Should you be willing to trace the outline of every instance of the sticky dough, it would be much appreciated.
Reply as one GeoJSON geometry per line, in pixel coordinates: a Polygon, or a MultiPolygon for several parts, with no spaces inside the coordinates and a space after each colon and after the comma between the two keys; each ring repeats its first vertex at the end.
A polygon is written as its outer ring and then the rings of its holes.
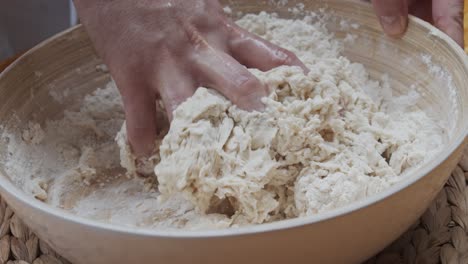
{"type": "MultiPolygon", "coordinates": [[[[230,217],[233,225],[255,224],[293,217],[310,215],[340,207],[382,191],[401,179],[401,174],[419,164],[438,150],[442,143],[441,128],[421,111],[388,100],[382,94],[390,89],[388,81],[372,81],[363,66],[352,62],[340,55],[341,45],[319,24],[312,24],[307,18],[303,20],[285,20],[263,13],[259,15],[247,15],[237,23],[255,33],[295,52],[311,71],[306,76],[300,68],[284,66],[264,72],[253,69],[249,70],[270,88],[271,94],[263,100],[267,108],[262,112],[248,112],[240,109],[214,90],[199,87],[194,95],[176,109],[168,134],[162,139],[159,135],[157,158],[153,159],[154,171],[158,181],[159,199],[163,201],[181,193],[202,214],[222,213],[230,217]]],[[[121,156],[124,164],[136,164],[125,143],[125,130],[120,131],[121,156]]]]}

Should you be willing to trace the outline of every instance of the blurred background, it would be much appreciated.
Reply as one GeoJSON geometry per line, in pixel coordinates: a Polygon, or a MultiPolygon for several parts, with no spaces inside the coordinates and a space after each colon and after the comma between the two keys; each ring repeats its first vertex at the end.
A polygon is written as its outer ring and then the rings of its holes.
{"type": "Polygon", "coordinates": [[[71,0],[0,0],[0,61],[27,50],[49,37],[77,23],[77,17],[71,0]]]}

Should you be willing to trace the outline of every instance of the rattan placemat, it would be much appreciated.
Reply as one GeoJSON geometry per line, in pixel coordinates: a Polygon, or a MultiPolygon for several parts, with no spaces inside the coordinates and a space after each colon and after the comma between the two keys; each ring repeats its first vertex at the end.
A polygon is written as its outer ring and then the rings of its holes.
{"type": "Polygon", "coordinates": [[[464,156],[443,189],[430,207],[418,221],[409,230],[390,246],[366,263],[367,264],[388,264],[399,263],[432,264],[440,263],[445,264],[468,264],[468,189],[467,185],[468,181],[468,147],[464,156]]]}

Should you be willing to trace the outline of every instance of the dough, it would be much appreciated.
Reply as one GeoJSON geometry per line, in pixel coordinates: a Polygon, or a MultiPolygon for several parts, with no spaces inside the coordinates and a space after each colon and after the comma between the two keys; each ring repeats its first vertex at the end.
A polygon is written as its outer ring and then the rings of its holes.
{"type": "Polygon", "coordinates": [[[222,213],[232,218],[233,225],[256,224],[281,219],[315,214],[339,207],[383,191],[401,179],[400,174],[424,161],[426,157],[438,150],[442,143],[441,129],[420,110],[410,111],[404,106],[400,106],[401,110],[390,110],[391,114],[383,112],[387,106],[380,97],[374,100],[366,93],[366,89],[384,90],[388,84],[370,80],[364,66],[351,62],[340,54],[340,44],[319,24],[312,24],[307,20],[286,20],[264,13],[258,15],[247,15],[237,23],[253,32],[294,51],[311,70],[306,76],[300,68],[283,66],[264,73],[254,69],[249,69],[271,89],[271,95],[263,101],[266,106],[265,112],[249,112],[239,109],[214,90],[199,88],[194,95],[175,110],[170,129],[159,147],[159,153],[154,171],[159,183],[160,199],[165,200],[181,193],[194,205],[201,214],[222,213]]]}

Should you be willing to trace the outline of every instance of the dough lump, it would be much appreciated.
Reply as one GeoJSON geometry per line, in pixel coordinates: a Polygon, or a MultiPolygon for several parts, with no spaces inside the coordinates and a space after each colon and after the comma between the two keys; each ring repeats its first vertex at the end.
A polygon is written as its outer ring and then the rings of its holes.
{"type": "Polygon", "coordinates": [[[233,225],[256,224],[288,218],[314,214],[340,207],[382,191],[401,179],[400,175],[407,170],[416,166],[440,148],[442,143],[441,128],[421,111],[404,106],[393,107],[379,92],[389,88],[387,82],[371,80],[363,65],[351,62],[340,54],[342,46],[325,28],[321,23],[312,22],[311,17],[300,20],[286,20],[264,13],[257,15],[248,15],[238,21],[241,26],[271,41],[295,52],[311,71],[307,75],[298,67],[283,66],[265,72],[249,70],[270,88],[271,94],[263,100],[267,108],[262,112],[248,112],[238,108],[216,91],[202,87],[197,89],[194,95],[176,109],[167,135],[162,140],[154,170],[159,183],[160,199],[166,200],[180,193],[202,214],[220,213],[230,216],[233,225]]]}

